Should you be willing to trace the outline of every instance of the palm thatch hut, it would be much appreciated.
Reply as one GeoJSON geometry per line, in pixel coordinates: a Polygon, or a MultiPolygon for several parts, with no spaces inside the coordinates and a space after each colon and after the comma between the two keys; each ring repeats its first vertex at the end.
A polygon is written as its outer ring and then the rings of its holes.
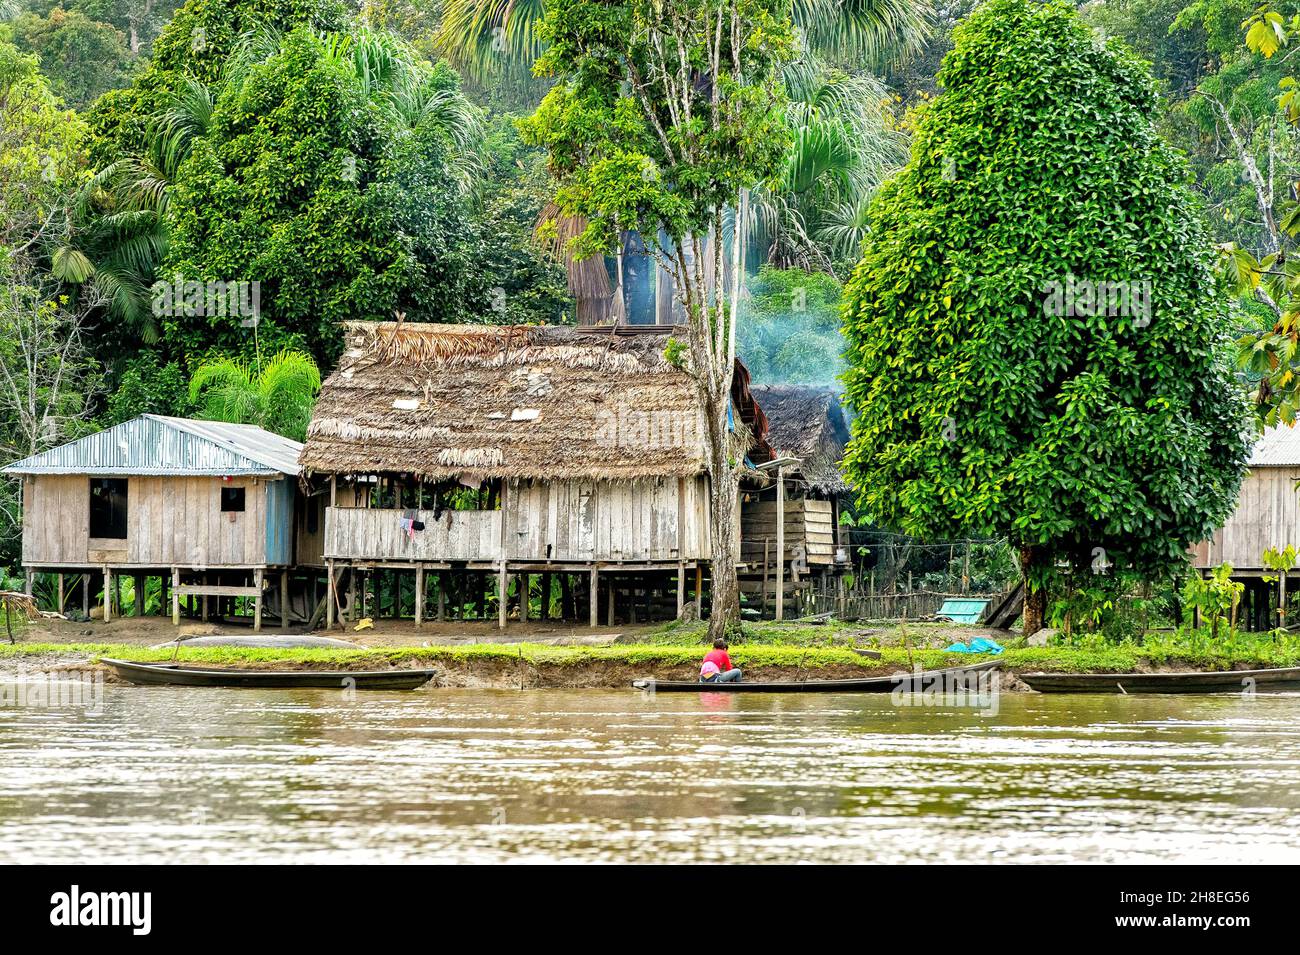
{"type": "Polygon", "coordinates": [[[741,513],[742,557],[749,569],[742,577],[742,589],[750,595],[759,595],[764,613],[776,581],[781,581],[778,617],[786,596],[795,596],[810,587],[824,586],[847,557],[840,534],[839,519],[841,501],[852,492],[840,469],[850,432],[848,419],[835,390],[829,387],[759,385],[752,388],[753,397],[766,414],[766,440],[779,460],[786,462],[766,482],[754,482],[744,493],[741,513]]]}
{"type": "Polygon", "coordinates": [[[429,572],[437,573],[436,616],[442,620],[451,602],[461,614],[485,616],[492,602],[502,627],[512,603],[522,619],[554,613],[553,582],[558,582],[560,616],[596,623],[603,593],[608,619],[643,620],[672,610],[672,590],[680,613],[692,575],[697,596],[710,550],[704,420],[693,377],[665,355],[673,327],[605,328],[439,325],[400,323],[348,323],[343,359],[323,385],[300,461],[306,481],[326,490],[320,546],[336,608],[350,620],[370,607],[369,586],[379,574],[389,575],[391,612],[426,620],[429,572]],[[413,600],[405,602],[401,578],[414,576],[413,600]]]}

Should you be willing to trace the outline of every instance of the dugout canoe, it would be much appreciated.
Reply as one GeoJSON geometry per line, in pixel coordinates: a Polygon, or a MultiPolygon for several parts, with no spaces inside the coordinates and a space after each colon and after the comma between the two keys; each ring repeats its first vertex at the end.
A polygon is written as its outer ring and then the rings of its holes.
{"type": "Polygon", "coordinates": [[[992,660],[976,664],[926,671],[903,671],[883,676],[855,679],[760,682],[705,683],[695,681],[662,681],[649,678],[631,681],[635,689],[657,692],[711,692],[734,693],[740,692],[777,693],[891,693],[898,689],[915,692],[959,686],[969,677],[975,676],[976,680],[970,681],[969,688],[980,689],[977,675],[998,669],[1001,660],[992,660]]]}
{"type": "Polygon", "coordinates": [[[1249,670],[1152,673],[1037,673],[1019,674],[1019,678],[1034,690],[1045,693],[1184,693],[1188,694],[1300,689],[1300,667],[1249,670]]]}
{"type": "Polygon", "coordinates": [[[414,689],[429,681],[436,672],[430,669],[401,669],[370,671],[284,670],[248,670],[217,668],[204,668],[172,663],[142,663],[102,658],[98,661],[105,664],[119,677],[134,684],[204,687],[275,688],[310,688],[376,690],[401,690],[414,689]]]}

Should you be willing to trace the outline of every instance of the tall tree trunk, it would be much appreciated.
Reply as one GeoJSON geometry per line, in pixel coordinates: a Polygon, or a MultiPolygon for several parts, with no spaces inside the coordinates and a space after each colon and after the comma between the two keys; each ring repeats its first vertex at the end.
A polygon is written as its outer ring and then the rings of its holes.
{"type": "Polygon", "coordinates": [[[1043,556],[1041,551],[1031,545],[1025,545],[1021,547],[1020,557],[1021,567],[1025,588],[1025,595],[1023,615],[1023,633],[1028,636],[1043,628],[1045,623],[1048,593],[1046,586],[1035,587],[1035,571],[1041,571],[1043,563],[1043,556]]]}
{"type": "Polygon", "coordinates": [[[737,626],[740,617],[739,588],[737,569],[739,555],[736,513],[739,484],[738,473],[729,459],[729,437],[726,426],[727,415],[725,404],[721,413],[721,428],[716,427],[718,416],[710,408],[709,441],[710,463],[710,525],[712,541],[710,576],[710,612],[708,633],[710,640],[726,637],[737,626]]]}

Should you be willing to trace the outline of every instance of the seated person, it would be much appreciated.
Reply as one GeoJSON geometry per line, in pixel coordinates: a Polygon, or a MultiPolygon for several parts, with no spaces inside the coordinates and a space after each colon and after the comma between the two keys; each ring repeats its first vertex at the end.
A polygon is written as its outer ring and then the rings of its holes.
{"type": "Polygon", "coordinates": [[[739,668],[733,668],[727,652],[728,644],[720,638],[714,641],[713,649],[706,654],[700,672],[700,682],[706,683],[723,682],[736,682],[741,680],[742,672],[739,668]]]}

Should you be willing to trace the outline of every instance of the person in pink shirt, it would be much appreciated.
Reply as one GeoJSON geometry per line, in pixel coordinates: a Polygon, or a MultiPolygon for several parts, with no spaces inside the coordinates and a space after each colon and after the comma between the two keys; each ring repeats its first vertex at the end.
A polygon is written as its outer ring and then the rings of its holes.
{"type": "Polygon", "coordinates": [[[706,683],[723,682],[735,682],[741,680],[742,672],[739,668],[733,668],[727,652],[728,646],[724,639],[720,638],[714,641],[713,648],[705,656],[700,673],[700,682],[706,683]]]}

